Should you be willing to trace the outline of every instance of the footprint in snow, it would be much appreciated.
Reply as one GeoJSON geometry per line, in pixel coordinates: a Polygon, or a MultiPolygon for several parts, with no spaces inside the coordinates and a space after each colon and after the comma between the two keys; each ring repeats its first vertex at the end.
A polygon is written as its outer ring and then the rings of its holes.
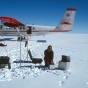
{"type": "Polygon", "coordinates": [[[69,71],[63,71],[63,73],[66,73],[71,74],[71,72],[69,71]]]}
{"type": "Polygon", "coordinates": [[[68,79],[68,76],[64,76],[63,79],[68,79]]]}
{"type": "Polygon", "coordinates": [[[63,86],[64,85],[64,81],[59,81],[59,86],[63,86]]]}
{"type": "Polygon", "coordinates": [[[23,76],[23,79],[25,79],[25,76],[23,76]]]}

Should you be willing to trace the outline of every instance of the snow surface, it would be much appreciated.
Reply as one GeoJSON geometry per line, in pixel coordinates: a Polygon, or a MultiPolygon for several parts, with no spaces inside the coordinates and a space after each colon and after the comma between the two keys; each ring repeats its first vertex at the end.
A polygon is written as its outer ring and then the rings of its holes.
{"type": "MultiPolygon", "coordinates": [[[[69,55],[71,58],[70,66],[69,70],[58,70],[60,69],[50,70],[44,67],[44,62],[41,63],[43,64],[38,64],[26,63],[27,59],[27,48],[25,48],[25,44],[23,41],[21,44],[22,45],[21,50],[21,58],[23,61],[24,59],[24,63],[19,64],[20,57],[20,42],[14,41],[0,41],[3,43],[7,44],[7,47],[0,47],[0,56],[4,55],[8,55],[10,58],[11,65],[11,69],[9,70],[7,66],[5,68],[1,69],[0,70],[0,88],[37,88],[74,88],[88,88],[88,68],[87,70],[88,64],[88,34],[71,34],[61,33],[59,34],[54,34],[43,36],[37,36],[29,38],[30,40],[28,44],[28,48],[31,50],[33,57],[39,57],[43,58],[44,56],[44,50],[48,47],[46,46],[51,45],[53,46],[54,54],[54,61],[56,65],[57,66],[58,66],[58,62],[61,60],[61,56],[64,55],[69,55]],[[38,40],[45,40],[48,42],[35,42],[38,40]]],[[[30,61],[30,59],[28,56],[28,61],[30,61]]],[[[15,36],[14,39],[16,39],[15,36]]]]}

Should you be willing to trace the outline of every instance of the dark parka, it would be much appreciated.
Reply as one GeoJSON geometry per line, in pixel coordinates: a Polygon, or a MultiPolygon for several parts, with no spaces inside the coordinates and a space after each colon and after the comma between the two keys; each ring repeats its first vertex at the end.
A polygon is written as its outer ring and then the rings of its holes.
{"type": "Polygon", "coordinates": [[[54,53],[51,49],[50,53],[47,48],[44,52],[44,56],[45,54],[44,59],[44,60],[48,58],[52,60],[53,60],[54,54],[54,53]]]}

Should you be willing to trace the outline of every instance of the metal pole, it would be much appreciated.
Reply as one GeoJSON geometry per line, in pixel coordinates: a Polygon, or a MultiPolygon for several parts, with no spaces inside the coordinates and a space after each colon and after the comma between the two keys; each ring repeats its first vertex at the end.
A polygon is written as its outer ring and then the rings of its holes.
{"type": "Polygon", "coordinates": [[[17,26],[17,28],[18,34],[20,38],[20,68],[21,66],[21,39],[20,30],[18,28],[17,26]]]}
{"type": "Polygon", "coordinates": [[[21,35],[20,37],[20,68],[21,66],[21,35]]]}
{"type": "MultiPolygon", "coordinates": [[[[27,45],[27,62],[28,60],[28,43],[27,45]]],[[[27,44],[28,42],[28,34],[27,36],[27,44]]]]}

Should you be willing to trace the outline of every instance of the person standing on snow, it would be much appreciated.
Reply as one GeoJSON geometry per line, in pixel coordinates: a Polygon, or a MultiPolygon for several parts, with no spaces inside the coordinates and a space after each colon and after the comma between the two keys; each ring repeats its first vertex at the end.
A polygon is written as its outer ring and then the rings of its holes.
{"type": "Polygon", "coordinates": [[[51,64],[55,64],[53,62],[54,53],[52,49],[52,46],[50,44],[47,49],[44,51],[44,55],[45,67],[47,67],[51,64]]]}

